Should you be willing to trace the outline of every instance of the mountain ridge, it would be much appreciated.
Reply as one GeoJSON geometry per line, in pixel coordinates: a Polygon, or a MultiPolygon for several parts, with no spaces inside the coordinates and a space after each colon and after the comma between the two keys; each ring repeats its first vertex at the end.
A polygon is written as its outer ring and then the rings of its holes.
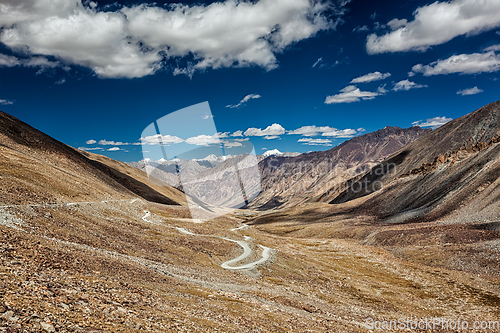
{"type": "Polygon", "coordinates": [[[309,201],[327,201],[328,197],[323,194],[330,191],[335,186],[353,177],[378,161],[430,131],[416,126],[406,129],[388,126],[382,129],[356,137],[326,151],[306,153],[293,157],[270,156],[260,162],[259,167],[262,177],[262,193],[247,207],[264,209],[280,207],[289,207],[309,201]]]}
{"type": "Polygon", "coordinates": [[[5,158],[1,169],[2,177],[0,184],[0,190],[6,193],[2,199],[6,203],[36,203],[50,200],[60,202],[69,202],[78,198],[83,201],[92,198],[100,197],[104,199],[113,197],[138,196],[148,200],[161,203],[177,205],[182,197],[176,190],[160,187],[156,187],[145,179],[137,180],[131,169],[124,173],[112,168],[106,162],[112,161],[103,159],[99,161],[89,157],[97,155],[78,150],[63,143],[45,134],[16,118],[0,111],[0,153],[5,158]],[[37,174],[38,181],[34,182],[31,178],[33,173],[37,174]],[[67,178],[68,182],[60,183],[60,178],[67,178]],[[168,197],[173,196],[176,200],[168,197]]]}

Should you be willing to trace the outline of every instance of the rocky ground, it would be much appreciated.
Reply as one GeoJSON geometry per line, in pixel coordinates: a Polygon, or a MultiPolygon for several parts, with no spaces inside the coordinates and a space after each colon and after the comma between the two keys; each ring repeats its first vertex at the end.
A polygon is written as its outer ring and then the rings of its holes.
{"type": "Polygon", "coordinates": [[[366,319],[433,318],[498,320],[500,313],[499,307],[500,281],[491,276],[472,274],[413,260],[407,252],[397,256],[390,248],[375,247],[329,237],[302,237],[263,230],[264,226],[244,227],[243,222],[261,213],[242,211],[202,223],[194,223],[187,218],[189,213],[185,207],[154,204],[131,198],[125,200],[52,206],[19,206],[0,209],[0,331],[11,332],[130,332],[145,331],[170,332],[367,332],[366,319]],[[253,262],[261,258],[263,244],[273,250],[270,259],[252,269],[230,270],[220,267],[223,263],[240,255],[243,251],[236,243],[213,236],[237,240],[248,239],[253,254],[238,264],[253,262]],[[179,227],[197,235],[180,232],[179,227]],[[144,220],[146,210],[151,214],[144,220]]]}

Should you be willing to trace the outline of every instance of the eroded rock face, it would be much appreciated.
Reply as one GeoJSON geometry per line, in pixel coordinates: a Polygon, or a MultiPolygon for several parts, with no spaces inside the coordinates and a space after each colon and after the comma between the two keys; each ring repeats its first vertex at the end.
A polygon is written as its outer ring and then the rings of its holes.
{"type": "Polygon", "coordinates": [[[296,157],[284,157],[272,156],[267,158],[259,163],[262,179],[262,193],[248,206],[252,208],[267,209],[275,207],[291,207],[309,200],[326,201],[340,189],[340,185],[347,180],[369,169],[379,161],[431,131],[417,127],[403,129],[396,127],[387,127],[381,130],[351,139],[327,151],[302,154],[296,157]]]}
{"type": "MultiPolygon", "coordinates": [[[[498,201],[500,197],[500,165],[498,161],[500,157],[500,101],[490,104],[444,125],[405,147],[383,161],[380,165],[395,164],[394,172],[390,174],[376,175],[369,172],[358,179],[359,183],[368,185],[378,182],[384,189],[357,208],[384,221],[397,222],[419,222],[443,219],[465,222],[496,220],[498,216],[498,201]]],[[[358,192],[347,188],[330,202],[336,204],[345,203],[366,196],[375,192],[369,185],[358,192]]]]}

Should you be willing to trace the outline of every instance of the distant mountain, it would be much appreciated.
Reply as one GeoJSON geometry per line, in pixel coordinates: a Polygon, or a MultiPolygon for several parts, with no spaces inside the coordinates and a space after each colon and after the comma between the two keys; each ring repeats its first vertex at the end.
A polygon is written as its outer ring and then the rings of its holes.
{"type": "Polygon", "coordinates": [[[415,222],[428,221],[444,218],[454,222],[463,221],[497,221],[500,216],[498,209],[500,198],[500,101],[497,101],[442,126],[393,154],[374,168],[353,181],[363,186],[354,190],[349,186],[330,202],[337,204],[343,203],[370,195],[364,203],[359,206],[358,210],[385,220],[396,222],[415,222]]]}
{"type": "Polygon", "coordinates": [[[148,173],[148,175],[152,176],[161,181],[174,187],[180,187],[180,183],[178,173],[178,171],[182,171],[185,178],[193,178],[207,170],[211,169],[233,157],[232,155],[222,156],[216,156],[214,153],[204,158],[200,159],[185,160],[181,159],[166,160],[162,159],[154,161],[147,159],[136,162],[130,162],[126,164],[148,173]]]}
{"type": "Polygon", "coordinates": [[[308,153],[293,157],[275,156],[270,156],[259,163],[262,179],[262,193],[248,206],[251,208],[266,209],[280,207],[291,207],[307,201],[328,201],[329,196],[333,194],[337,185],[369,168],[377,162],[431,131],[417,127],[405,129],[389,127],[351,139],[338,146],[326,151],[308,153]]]}
{"type": "MultiPolygon", "coordinates": [[[[137,168],[162,181],[172,186],[180,188],[180,180],[178,174],[180,170],[183,174],[184,180],[191,179],[193,180],[204,176],[205,172],[212,173],[222,168],[214,169],[225,162],[230,161],[234,159],[240,161],[245,155],[234,155],[219,156],[212,154],[204,158],[187,160],[181,159],[166,160],[162,158],[156,162],[149,159],[141,160],[137,162],[128,162],[127,164],[133,167],[137,168]]],[[[276,149],[267,151],[261,155],[256,156],[257,160],[261,161],[267,157],[272,156],[294,157],[300,155],[300,153],[293,153],[287,152],[283,153],[276,149]]]]}

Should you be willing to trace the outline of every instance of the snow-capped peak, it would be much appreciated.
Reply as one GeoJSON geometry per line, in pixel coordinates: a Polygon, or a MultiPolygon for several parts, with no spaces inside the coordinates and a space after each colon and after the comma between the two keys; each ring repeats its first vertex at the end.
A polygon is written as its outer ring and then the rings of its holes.
{"type": "Polygon", "coordinates": [[[267,157],[270,156],[274,155],[276,156],[280,156],[284,154],[277,149],[272,149],[274,150],[269,150],[263,153],[263,156],[267,157]]]}

